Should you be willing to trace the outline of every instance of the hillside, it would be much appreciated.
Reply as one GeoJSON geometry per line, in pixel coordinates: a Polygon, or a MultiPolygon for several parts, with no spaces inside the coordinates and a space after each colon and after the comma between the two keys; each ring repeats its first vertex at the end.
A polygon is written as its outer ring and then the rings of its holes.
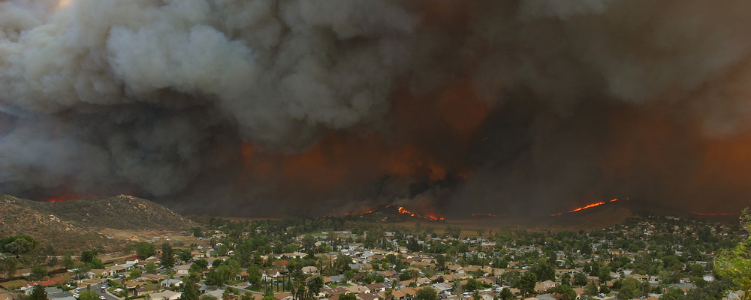
{"type": "Polygon", "coordinates": [[[161,206],[147,200],[126,196],[89,198],[56,203],[39,202],[0,195],[0,237],[4,237],[16,235],[29,235],[47,245],[53,245],[60,251],[78,251],[96,248],[111,251],[122,248],[124,244],[122,240],[110,239],[95,231],[104,229],[129,230],[160,230],[183,231],[199,225],[161,206]]]}
{"type": "Polygon", "coordinates": [[[94,197],[54,203],[24,200],[29,206],[46,213],[54,215],[63,220],[82,227],[94,229],[103,228],[108,228],[122,230],[169,230],[178,231],[187,230],[198,225],[163,206],[147,200],[125,195],[112,197],[94,197]]]}

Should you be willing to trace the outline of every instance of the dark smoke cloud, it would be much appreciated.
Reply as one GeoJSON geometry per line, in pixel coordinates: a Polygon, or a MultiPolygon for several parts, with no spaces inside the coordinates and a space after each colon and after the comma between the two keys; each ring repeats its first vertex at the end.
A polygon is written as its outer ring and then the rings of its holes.
{"type": "Polygon", "coordinates": [[[545,213],[611,197],[632,197],[678,208],[704,210],[739,209],[751,195],[751,187],[745,180],[751,173],[750,71],[751,41],[745,31],[751,27],[751,3],[744,0],[713,2],[698,0],[514,0],[71,0],[6,0],[0,2],[0,192],[41,199],[61,194],[92,195],[127,193],[158,199],[184,211],[255,215],[272,214],[323,214],[383,204],[415,203],[419,207],[434,205],[446,213],[496,212],[545,213]]]}

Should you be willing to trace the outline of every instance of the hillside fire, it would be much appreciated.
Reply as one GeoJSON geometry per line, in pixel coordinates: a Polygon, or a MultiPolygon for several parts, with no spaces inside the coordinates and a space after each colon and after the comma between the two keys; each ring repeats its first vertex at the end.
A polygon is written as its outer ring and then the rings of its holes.
{"type": "Polygon", "coordinates": [[[564,214],[577,212],[596,207],[610,203],[618,201],[620,199],[613,199],[606,202],[602,201],[600,202],[594,203],[581,207],[576,208],[572,210],[565,212],[557,213],[549,215],[550,216],[559,216],[564,214]]]}

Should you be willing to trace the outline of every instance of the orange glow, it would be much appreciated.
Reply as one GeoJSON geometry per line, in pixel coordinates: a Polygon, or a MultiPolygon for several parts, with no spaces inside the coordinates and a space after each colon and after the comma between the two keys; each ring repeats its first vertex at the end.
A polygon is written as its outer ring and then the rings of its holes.
{"type": "MultiPolygon", "coordinates": [[[[549,215],[551,216],[559,216],[568,213],[573,213],[592,208],[606,204],[607,203],[603,201],[591,204],[581,207],[579,207],[569,211],[553,214],[549,215]]],[[[618,199],[614,199],[607,201],[611,203],[618,201],[618,199]]]]}
{"type": "Polygon", "coordinates": [[[64,8],[68,7],[72,4],[72,0],[60,0],[58,3],[57,7],[55,9],[56,11],[61,9],[64,8]]]}
{"type": "MultiPolygon", "coordinates": [[[[401,206],[400,205],[397,209],[399,213],[408,215],[414,217],[426,219],[436,221],[444,220],[445,218],[436,214],[421,214],[415,213],[401,206]]],[[[387,206],[387,208],[389,207],[391,206],[387,206]]]]}

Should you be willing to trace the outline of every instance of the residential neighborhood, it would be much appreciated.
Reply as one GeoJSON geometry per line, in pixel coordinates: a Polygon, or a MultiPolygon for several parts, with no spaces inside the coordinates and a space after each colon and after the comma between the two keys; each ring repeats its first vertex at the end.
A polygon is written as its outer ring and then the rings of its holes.
{"type": "Polygon", "coordinates": [[[509,299],[739,299],[743,292],[730,290],[730,283],[713,272],[715,258],[721,250],[732,247],[749,236],[739,226],[684,219],[671,216],[649,216],[642,218],[632,218],[621,224],[594,231],[529,231],[517,228],[479,229],[467,232],[447,225],[440,235],[436,227],[442,223],[419,222],[412,228],[351,222],[328,218],[275,221],[233,222],[213,218],[204,228],[195,228],[185,235],[193,235],[195,244],[171,243],[158,240],[140,242],[131,246],[131,255],[105,264],[97,258],[96,249],[75,257],[63,256],[64,271],[39,277],[31,270],[29,274],[18,274],[28,280],[13,280],[1,284],[6,290],[0,297],[20,299],[31,295],[36,286],[42,286],[49,300],[79,300],[84,291],[97,291],[105,299],[114,299],[288,300],[298,299],[359,300],[467,299],[480,300],[509,299]]]}

